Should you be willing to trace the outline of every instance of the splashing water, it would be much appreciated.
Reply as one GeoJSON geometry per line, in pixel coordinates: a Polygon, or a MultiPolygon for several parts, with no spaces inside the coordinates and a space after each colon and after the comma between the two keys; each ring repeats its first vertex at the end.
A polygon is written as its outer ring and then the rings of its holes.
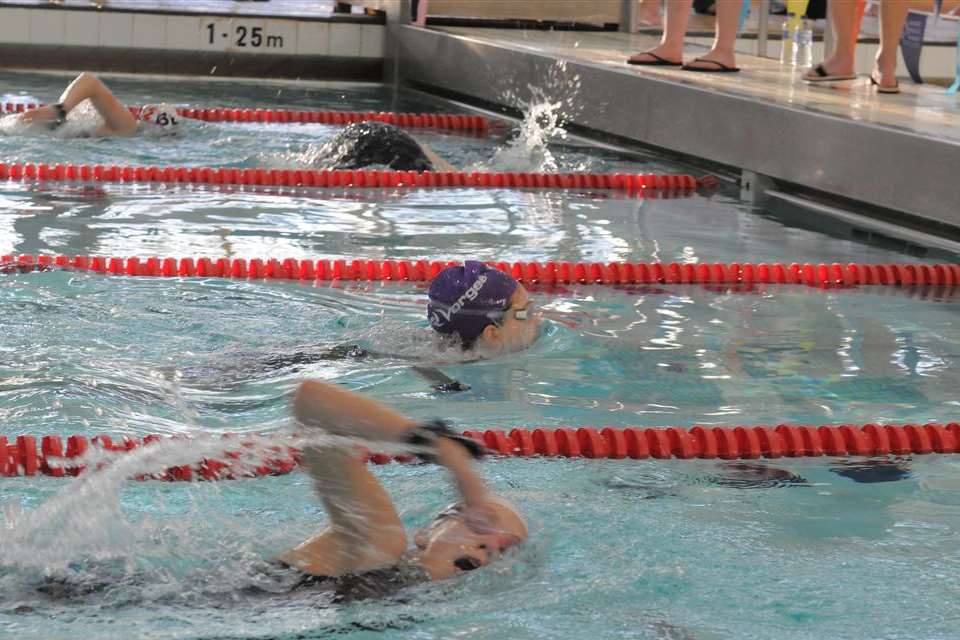
{"type": "Polygon", "coordinates": [[[287,447],[301,450],[309,446],[332,444],[345,447],[374,446],[377,451],[390,455],[415,454],[422,450],[408,445],[382,442],[373,443],[354,438],[316,431],[303,435],[274,434],[261,436],[247,435],[240,439],[224,439],[217,437],[168,438],[123,453],[92,448],[84,456],[65,462],[64,467],[82,465],[88,467],[80,476],[34,510],[24,510],[19,505],[6,509],[0,524],[0,535],[5,553],[0,566],[32,567],[45,570],[68,566],[79,558],[104,560],[172,554],[175,546],[164,539],[175,533],[147,518],[136,522],[126,518],[120,503],[120,490],[129,480],[142,476],[159,476],[172,467],[197,464],[204,459],[224,460],[224,450],[230,450],[229,464],[235,475],[253,475],[258,467],[271,458],[283,457],[287,447]]]}
{"type": "MultiPolygon", "coordinates": [[[[581,83],[579,75],[568,76],[566,62],[560,61],[550,67],[542,86],[528,85],[529,99],[525,99],[512,89],[504,92],[502,98],[506,103],[518,105],[522,109],[523,119],[515,136],[496,152],[490,164],[499,171],[524,171],[555,172],[559,170],[559,163],[549,148],[550,141],[566,140],[568,134],[562,124],[578,114],[581,108],[577,98],[581,83]]],[[[585,165],[567,168],[576,171],[586,170],[585,165]]]]}

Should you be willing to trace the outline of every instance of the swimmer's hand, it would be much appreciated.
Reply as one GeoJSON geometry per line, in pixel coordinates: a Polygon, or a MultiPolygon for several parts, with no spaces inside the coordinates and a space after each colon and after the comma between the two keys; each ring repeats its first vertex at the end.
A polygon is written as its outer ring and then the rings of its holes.
{"type": "Polygon", "coordinates": [[[429,366],[414,365],[410,368],[416,373],[428,381],[434,383],[432,388],[437,391],[442,392],[457,392],[469,390],[471,386],[451,378],[435,367],[429,366]]]}
{"type": "Polygon", "coordinates": [[[438,384],[434,386],[434,390],[441,392],[459,392],[468,390],[472,387],[468,385],[455,380],[450,381],[452,382],[438,384]]]}
{"type": "Polygon", "coordinates": [[[355,359],[363,358],[369,355],[369,352],[358,345],[352,344],[347,345],[339,345],[331,348],[320,357],[324,360],[342,360],[350,358],[355,359]]]}

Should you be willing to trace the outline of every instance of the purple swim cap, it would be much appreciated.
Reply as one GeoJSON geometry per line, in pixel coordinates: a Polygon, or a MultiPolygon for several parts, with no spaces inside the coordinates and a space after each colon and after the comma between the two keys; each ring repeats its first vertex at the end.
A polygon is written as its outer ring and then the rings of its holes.
{"type": "Polygon", "coordinates": [[[518,283],[507,274],[476,261],[465,261],[464,265],[448,267],[437,274],[431,283],[428,294],[427,317],[433,329],[444,334],[458,334],[465,344],[470,344],[481,334],[485,327],[500,320],[518,283]]]}

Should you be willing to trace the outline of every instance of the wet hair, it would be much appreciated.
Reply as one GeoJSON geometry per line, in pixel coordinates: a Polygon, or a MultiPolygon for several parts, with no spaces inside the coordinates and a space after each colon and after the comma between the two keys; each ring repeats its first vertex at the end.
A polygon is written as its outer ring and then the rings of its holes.
{"type": "Polygon", "coordinates": [[[345,127],[332,139],[322,146],[320,162],[325,168],[343,170],[353,170],[375,165],[385,166],[393,170],[408,171],[424,171],[433,170],[433,166],[418,142],[406,132],[392,125],[374,121],[352,123],[345,127]]]}

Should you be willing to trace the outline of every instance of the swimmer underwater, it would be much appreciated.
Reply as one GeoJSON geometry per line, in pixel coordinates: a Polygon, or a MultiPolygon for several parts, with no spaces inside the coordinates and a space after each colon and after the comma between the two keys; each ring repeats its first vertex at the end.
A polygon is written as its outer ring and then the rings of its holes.
{"type": "Polygon", "coordinates": [[[102,121],[94,128],[80,126],[72,137],[101,137],[133,135],[140,131],[164,135],[175,135],[179,130],[180,120],[174,107],[164,104],[143,106],[137,117],[113,95],[110,91],[95,75],[85,72],[79,75],[69,84],[55,104],[45,105],[22,113],[10,114],[0,117],[0,124],[20,124],[29,130],[46,129],[54,132],[69,122],[83,125],[76,116],[72,119],[69,115],[78,108],[82,111],[85,103],[91,105],[102,121]]]}

